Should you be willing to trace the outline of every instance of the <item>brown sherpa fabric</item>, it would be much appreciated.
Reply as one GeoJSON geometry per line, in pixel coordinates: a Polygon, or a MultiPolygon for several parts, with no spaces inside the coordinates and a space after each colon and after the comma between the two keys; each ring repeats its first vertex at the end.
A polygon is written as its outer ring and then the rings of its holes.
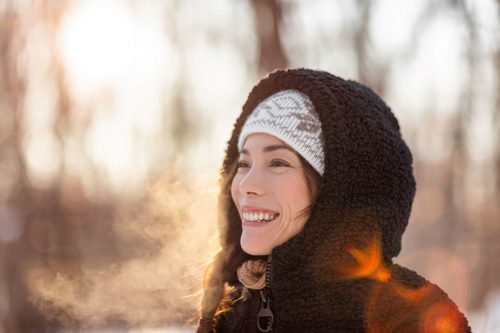
{"type": "MultiPolygon", "coordinates": [[[[325,170],[319,195],[314,205],[309,219],[301,233],[273,250],[272,255],[271,286],[274,314],[273,332],[470,332],[467,321],[455,305],[440,288],[408,269],[392,263],[392,258],[398,255],[401,249],[401,239],[409,219],[416,188],[412,165],[412,154],[402,138],[398,121],[385,103],[367,87],[356,82],[342,79],[326,72],[307,69],[278,70],[258,83],[252,90],[234,127],[227,149],[221,176],[228,175],[238,157],[237,144],[238,136],[246,119],[259,102],[276,92],[288,89],[295,89],[309,96],[320,118],[325,144],[325,170]]],[[[236,266],[252,257],[244,253],[240,248],[241,221],[227,185],[222,187],[219,199],[225,211],[219,222],[223,251],[228,259],[240,258],[235,265],[223,265],[222,279],[241,292],[243,288],[236,278],[236,266]]],[[[256,321],[259,305],[258,292],[250,289],[250,298],[236,301],[231,311],[218,318],[216,332],[257,332],[256,321]]]]}

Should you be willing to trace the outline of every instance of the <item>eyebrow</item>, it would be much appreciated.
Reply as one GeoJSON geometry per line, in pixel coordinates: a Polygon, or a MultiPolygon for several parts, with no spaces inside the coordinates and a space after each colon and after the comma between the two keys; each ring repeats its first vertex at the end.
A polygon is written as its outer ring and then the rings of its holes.
{"type": "MultiPolygon", "coordinates": [[[[267,153],[270,152],[275,151],[280,149],[284,149],[294,152],[294,150],[290,148],[290,147],[286,145],[281,144],[279,145],[273,145],[267,146],[263,148],[263,152],[267,153]]],[[[240,153],[241,154],[246,155],[250,155],[247,149],[243,148],[240,153]]]]}

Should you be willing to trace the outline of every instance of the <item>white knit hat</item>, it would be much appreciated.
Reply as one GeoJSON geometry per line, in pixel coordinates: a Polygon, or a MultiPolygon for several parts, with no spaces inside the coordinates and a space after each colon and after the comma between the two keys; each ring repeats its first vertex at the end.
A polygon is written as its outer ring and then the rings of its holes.
{"type": "Polygon", "coordinates": [[[313,166],[314,169],[322,175],[324,174],[324,146],[320,121],[312,103],[308,96],[296,90],[283,90],[270,96],[258,104],[246,121],[240,133],[238,140],[238,150],[241,151],[246,138],[251,134],[256,133],[265,133],[270,134],[280,139],[291,147],[313,166]]]}

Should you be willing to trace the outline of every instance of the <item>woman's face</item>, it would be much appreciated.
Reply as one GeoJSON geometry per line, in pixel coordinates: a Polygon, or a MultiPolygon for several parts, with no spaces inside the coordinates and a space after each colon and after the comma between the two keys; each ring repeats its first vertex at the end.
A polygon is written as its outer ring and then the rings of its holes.
{"type": "Polygon", "coordinates": [[[269,134],[261,133],[255,133],[248,136],[239,157],[237,172],[233,179],[231,189],[232,198],[239,212],[242,222],[241,248],[250,255],[269,255],[273,248],[285,242],[300,232],[304,226],[309,216],[300,216],[301,211],[311,204],[311,199],[307,185],[306,177],[297,153],[286,145],[279,139],[269,134]]]}

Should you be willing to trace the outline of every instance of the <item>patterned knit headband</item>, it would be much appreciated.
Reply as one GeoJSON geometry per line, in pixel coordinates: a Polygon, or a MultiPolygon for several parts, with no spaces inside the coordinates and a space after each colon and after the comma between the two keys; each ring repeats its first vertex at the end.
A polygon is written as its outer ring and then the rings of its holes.
{"type": "Polygon", "coordinates": [[[251,134],[256,133],[265,133],[270,134],[280,139],[291,147],[313,166],[313,168],[323,176],[324,172],[324,155],[323,140],[320,120],[311,101],[308,96],[296,90],[283,90],[270,96],[258,104],[246,121],[241,131],[238,141],[238,150],[241,151],[246,138],[251,134]]]}

